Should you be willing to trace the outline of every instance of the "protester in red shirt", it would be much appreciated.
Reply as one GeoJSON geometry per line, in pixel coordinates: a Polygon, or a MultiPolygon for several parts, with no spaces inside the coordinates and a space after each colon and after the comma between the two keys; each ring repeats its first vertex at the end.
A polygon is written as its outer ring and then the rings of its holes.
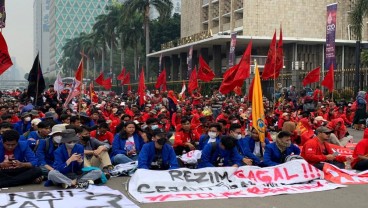
{"type": "Polygon", "coordinates": [[[346,156],[339,155],[335,153],[330,146],[328,142],[330,136],[333,130],[323,126],[318,128],[317,129],[317,136],[315,136],[304,144],[303,149],[301,155],[306,161],[313,165],[318,169],[323,170],[324,162],[330,163],[340,168],[345,168],[344,162],[347,160],[346,156]]]}
{"type": "Polygon", "coordinates": [[[226,110],[222,111],[222,113],[216,118],[216,122],[218,122],[220,120],[225,120],[228,124],[229,122],[229,118],[230,114],[231,114],[229,110],[226,110]]]}
{"type": "Polygon", "coordinates": [[[323,92],[321,91],[319,86],[317,86],[313,93],[313,99],[316,104],[319,102],[321,102],[323,99],[323,92]]]}
{"type": "Polygon", "coordinates": [[[196,149],[197,144],[196,144],[199,140],[200,135],[195,131],[191,131],[190,119],[186,117],[183,117],[181,121],[181,129],[175,132],[175,138],[173,146],[176,154],[178,155],[182,155],[184,151],[185,152],[188,152],[196,149]]]}
{"type": "Polygon", "coordinates": [[[181,122],[182,115],[182,111],[183,110],[179,109],[177,111],[173,113],[171,120],[171,123],[175,129],[179,129],[176,127],[180,126],[181,122]]]}
{"type": "Polygon", "coordinates": [[[359,142],[355,148],[353,154],[353,160],[351,164],[352,168],[356,170],[363,171],[368,170],[368,129],[367,127],[364,131],[363,139],[360,141],[359,142]]]}
{"type": "Polygon", "coordinates": [[[195,106],[200,105],[202,102],[203,96],[199,93],[197,89],[194,89],[192,94],[191,96],[193,100],[192,105],[195,106]]]}
{"type": "Polygon", "coordinates": [[[313,138],[315,135],[314,136],[314,131],[312,127],[312,125],[308,118],[304,118],[300,120],[301,125],[304,127],[304,131],[300,134],[301,141],[299,145],[302,146],[309,140],[313,138]]]}
{"type": "Polygon", "coordinates": [[[98,129],[90,132],[90,136],[99,140],[100,141],[110,145],[112,144],[114,137],[114,135],[109,131],[109,127],[107,123],[103,122],[105,123],[100,123],[97,128],[98,129]]]}

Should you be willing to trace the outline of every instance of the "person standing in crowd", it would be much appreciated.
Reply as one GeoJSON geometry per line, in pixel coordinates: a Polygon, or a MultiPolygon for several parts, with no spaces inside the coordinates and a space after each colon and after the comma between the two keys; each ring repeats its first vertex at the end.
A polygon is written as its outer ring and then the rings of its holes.
{"type": "Polygon", "coordinates": [[[111,160],[115,165],[120,164],[128,163],[130,162],[137,161],[138,159],[139,153],[144,143],[143,138],[139,135],[137,126],[133,121],[129,121],[125,123],[125,126],[121,132],[115,135],[112,145],[111,160]]]}
{"type": "Polygon", "coordinates": [[[94,184],[95,181],[101,178],[102,174],[102,171],[96,169],[86,173],[81,170],[84,166],[84,149],[82,145],[77,143],[79,139],[74,129],[67,129],[61,132],[62,137],[61,141],[61,145],[55,152],[55,161],[53,165],[54,170],[51,170],[48,175],[48,179],[57,185],[60,185],[64,188],[87,188],[90,184],[94,184]]]}
{"type": "Polygon", "coordinates": [[[173,147],[167,143],[168,138],[166,134],[163,129],[158,128],[158,129],[153,130],[152,142],[147,143],[143,145],[141,152],[138,159],[138,169],[142,169],[161,170],[175,169],[179,168],[178,162],[173,147]]]}
{"type": "Polygon", "coordinates": [[[19,141],[19,133],[14,130],[8,130],[3,133],[3,140],[0,146],[0,188],[17,186],[29,184],[34,183],[41,183],[43,180],[41,168],[37,167],[38,163],[37,159],[33,152],[29,147],[27,143],[23,141],[19,141]]]}
{"type": "Polygon", "coordinates": [[[351,160],[352,158],[340,155],[336,152],[333,151],[328,142],[329,138],[333,131],[333,130],[323,126],[316,129],[318,135],[309,140],[304,144],[301,155],[305,160],[319,169],[322,170],[325,162],[330,163],[340,168],[346,168],[344,163],[347,159],[351,160]]]}
{"type": "Polygon", "coordinates": [[[236,147],[236,139],[230,136],[222,136],[220,142],[216,143],[217,142],[209,143],[207,144],[202,151],[201,159],[200,160],[198,164],[198,168],[213,167],[238,167],[242,166],[242,157],[239,153],[236,147]]]}
{"type": "Polygon", "coordinates": [[[296,145],[292,144],[291,139],[291,133],[286,131],[283,131],[279,132],[276,138],[276,142],[268,144],[265,149],[263,163],[265,167],[274,166],[284,163],[287,156],[292,155],[299,155],[300,153],[300,149],[296,145]]]}
{"type": "Polygon", "coordinates": [[[366,92],[364,91],[359,91],[357,96],[356,99],[356,110],[355,115],[353,121],[353,128],[357,130],[363,130],[365,125],[367,116],[366,112],[367,102],[365,98],[366,96],[366,92]]]}

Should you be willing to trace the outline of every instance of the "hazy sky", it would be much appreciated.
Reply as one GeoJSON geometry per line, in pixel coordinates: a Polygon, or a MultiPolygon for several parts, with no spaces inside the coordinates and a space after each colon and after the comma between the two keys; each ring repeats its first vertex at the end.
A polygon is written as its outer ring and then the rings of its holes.
{"type": "Polygon", "coordinates": [[[8,45],[9,52],[11,56],[16,57],[16,61],[19,66],[27,73],[31,68],[33,63],[33,4],[34,0],[5,0],[6,10],[6,26],[3,30],[3,34],[6,41],[8,45]]]}

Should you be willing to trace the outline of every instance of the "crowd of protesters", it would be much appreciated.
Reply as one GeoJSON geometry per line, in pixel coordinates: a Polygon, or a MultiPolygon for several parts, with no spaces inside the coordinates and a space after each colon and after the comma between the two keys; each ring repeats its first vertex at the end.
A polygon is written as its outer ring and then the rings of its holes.
{"type": "Polygon", "coordinates": [[[106,182],[110,177],[110,172],[115,165],[138,161],[138,168],[157,170],[175,169],[186,166],[178,157],[193,150],[201,150],[201,157],[192,168],[216,167],[252,165],[263,167],[274,166],[285,162],[292,158],[303,159],[322,170],[325,162],[344,168],[347,161],[355,170],[368,170],[368,131],[365,127],[367,115],[367,95],[362,90],[354,100],[336,102],[326,98],[318,87],[310,95],[303,90],[297,93],[294,86],[282,89],[272,100],[264,98],[265,118],[267,129],[264,141],[260,141],[260,133],[252,125],[252,102],[245,96],[225,96],[220,94],[217,87],[213,87],[211,94],[203,96],[195,89],[190,95],[178,94],[172,91],[164,92],[154,89],[152,94],[148,91],[141,106],[138,95],[132,91],[118,96],[113,92],[101,94],[91,100],[87,93],[65,105],[65,101],[69,93],[68,84],[59,97],[51,84],[48,90],[43,94],[41,104],[33,105],[34,101],[27,96],[27,91],[16,90],[1,92],[0,105],[0,187],[7,187],[46,181],[45,185],[58,185],[65,188],[74,187],[85,188],[90,184],[106,182]],[[353,139],[349,132],[349,127],[359,130],[364,130],[364,138],[356,146],[353,157],[345,157],[334,152],[330,145],[346,146],[353,139]]]}

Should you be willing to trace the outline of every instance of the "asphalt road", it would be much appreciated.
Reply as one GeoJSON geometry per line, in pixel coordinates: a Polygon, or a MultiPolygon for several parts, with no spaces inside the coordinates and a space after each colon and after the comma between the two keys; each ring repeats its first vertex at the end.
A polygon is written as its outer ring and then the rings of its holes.
{"type": "MultiPolygon", "coordinates": [[[[146,204],[135,203],[142,208],[188,208],[186,207],[195,208],[202,208],[206,207],[219,208],[279,208],[348,208],[364,208],[368,207],[367,199],[368,185],[351,185],[347,187],[328,191],[306,193],[302,194],[270,196],[262,198],[244,198],[230,199],[208,200],[173,202],[146,204]]],[[[28,186],[15,187],[1,190],[0,193],[32,191],[37,191],[55,189],[57,187],[46,187],[38,185],[26,185],[28,186]]],[[[130,178],[126,177],[111,178],[106,185],[113,189],[121,191],[125,195],[129,197],[125,189],[125,184],[130,178]]],[[[363,132],[349,129],[350,134],[353,135],[355,141],[357,142],[362,138],[363,132]]]]}

